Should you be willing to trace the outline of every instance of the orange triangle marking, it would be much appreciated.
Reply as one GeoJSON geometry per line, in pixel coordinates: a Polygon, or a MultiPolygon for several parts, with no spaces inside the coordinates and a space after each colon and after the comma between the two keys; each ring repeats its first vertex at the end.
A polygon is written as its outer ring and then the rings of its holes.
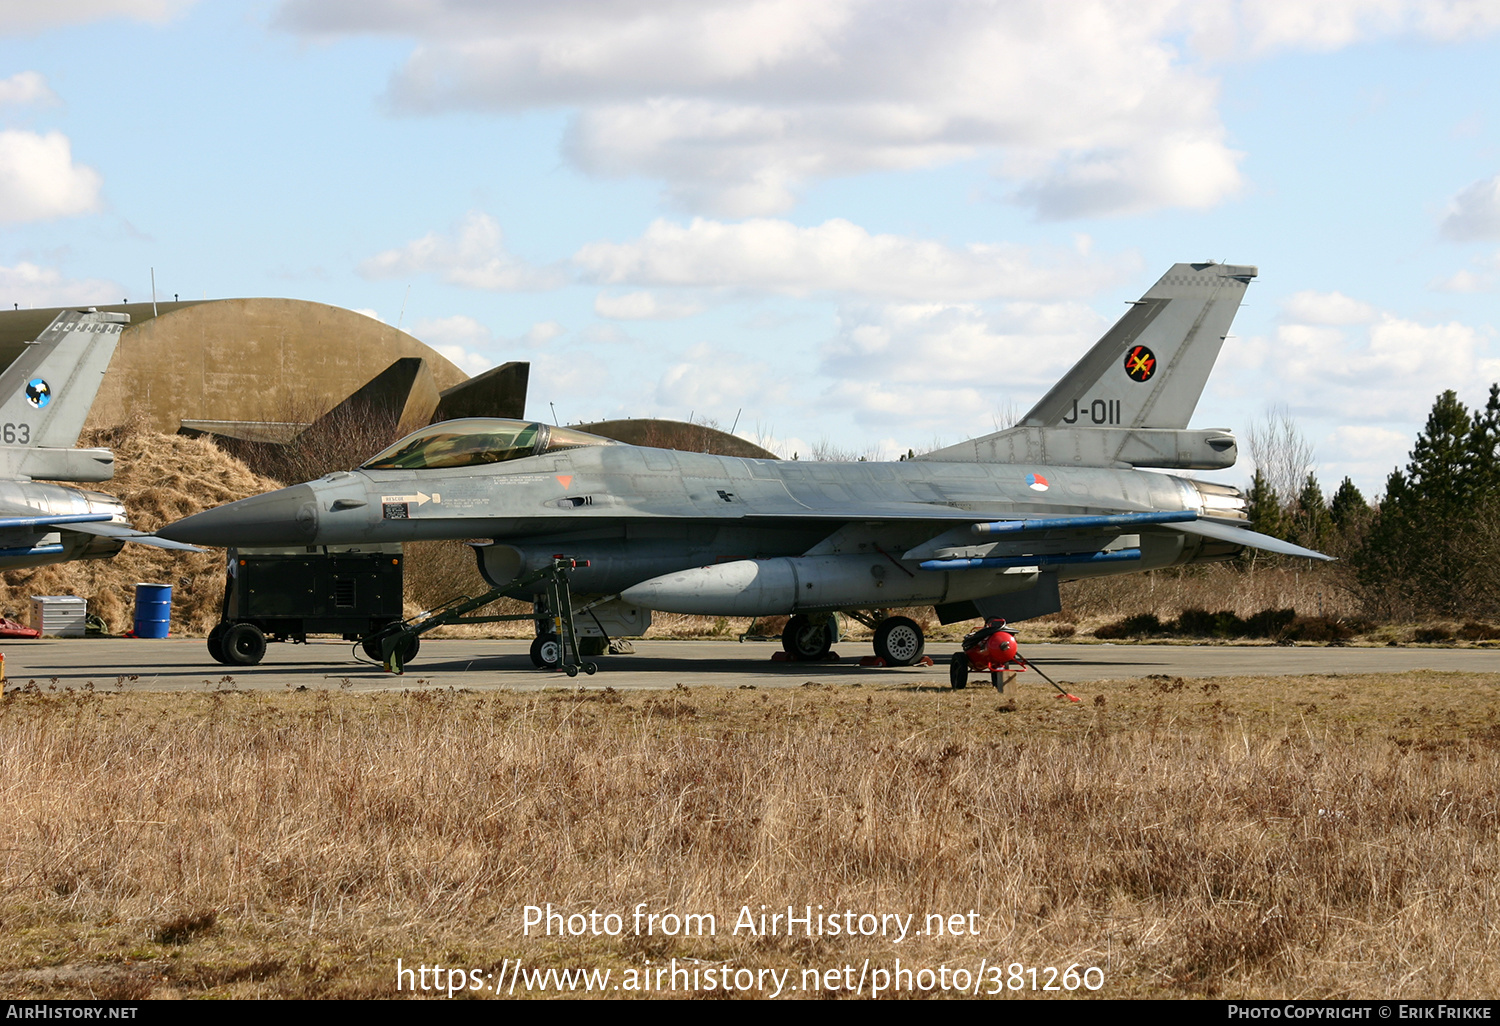
{"type": "Polygon", "coordinates": [[[556,478],[565,490],[568,490],[573,476],[571,475],[556,475],[556,478]]]}

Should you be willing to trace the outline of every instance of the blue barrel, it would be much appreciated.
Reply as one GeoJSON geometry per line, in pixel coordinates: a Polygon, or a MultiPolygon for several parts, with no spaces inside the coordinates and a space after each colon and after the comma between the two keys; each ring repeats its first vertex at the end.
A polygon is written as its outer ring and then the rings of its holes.
{"type": "Polygon", "coordinates": [[[165,638],[168,634],[171,610],[172,585],[137,583],[135,591],[135,607],[134,636],[140,638],[165,638]]]}

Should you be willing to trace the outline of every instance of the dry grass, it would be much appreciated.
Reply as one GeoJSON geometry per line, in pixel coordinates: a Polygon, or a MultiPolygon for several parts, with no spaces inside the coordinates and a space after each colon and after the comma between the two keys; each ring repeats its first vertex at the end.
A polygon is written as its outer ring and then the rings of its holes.
{"type": "Polygon", "coordinates": [[[498,971],[504,962],[624,970],[675,958],[783,969],[874,966],[1097,965],[1107,970],[1103,996],[1485,997],[1500,989],[1496,912],[1500,886],[1500,676],[1412,674],[1383,677],[1119,681],[1090,685],[1077,706],[1028,684],[1005,713],[992,690],[921,686],[640,692],[130,695],[15,693],[0,706],[0,910],[5,988],[11,996],[191,996],[392,997],[396,960],[498,971]],[[981,937],[870,939],[731,936],[740,905],[978,914],[981,937]],[[717,937],[523,938],[521,907],[548,903],[567,912],[709,912],[719,917],[717,937]]]}

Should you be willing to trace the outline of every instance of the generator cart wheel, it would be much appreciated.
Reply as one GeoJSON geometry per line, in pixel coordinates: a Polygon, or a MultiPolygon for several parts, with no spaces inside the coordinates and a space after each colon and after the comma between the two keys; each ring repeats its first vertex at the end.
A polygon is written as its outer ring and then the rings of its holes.
{"type": "Polygon", "coordinates": [[[223,664],[228,663],[223,646],[223,638],[230,625],[228,622],[221,621],[212,628],[207,637],[207,648],[210,655],[216,662],[223,664]]]}
{"type": "Polygon", "coordinates": [[[954,690],[966,688],[969,668],[967,654],[960,651],[953,654],[950,659],[950,685],[954,690]]]}
{"type": "Polygon", "coordinates": [[[267,644],[265,636],[259,628],[251,623],[240,622],[229,625],[223,635],[221,643],[226,663],[236,665],[254,665],[260,662],[265,653],[267,644]]]}
{"type": "Polygon", "coordinates": [[[904,616],[893,616],[881,621],[875,632],[873,642],[875,654],[884,661],[887,666],[911,666],[922,657],[925,645],[924,633],[916,622],[904,616]]]}

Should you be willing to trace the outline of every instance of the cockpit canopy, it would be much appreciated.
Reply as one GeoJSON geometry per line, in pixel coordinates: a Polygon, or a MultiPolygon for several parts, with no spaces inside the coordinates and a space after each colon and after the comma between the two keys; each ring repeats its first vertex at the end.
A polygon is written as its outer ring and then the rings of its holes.
{"type": "Polygon", "coordinates": [[[435,423],[401,439],[362,465],[362,470],[403,470],[448,469],[485,465],[586,446],[618,444],[613,440],[571,429],[518,420],[481,418],[466,418],[435,423]]]}

